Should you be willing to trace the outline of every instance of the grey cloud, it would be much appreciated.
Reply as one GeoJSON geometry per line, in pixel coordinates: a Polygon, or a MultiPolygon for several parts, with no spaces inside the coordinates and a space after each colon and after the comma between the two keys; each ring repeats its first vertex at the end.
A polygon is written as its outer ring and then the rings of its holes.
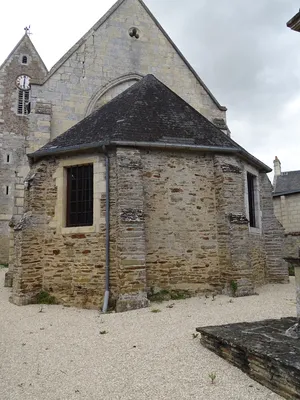
{"type": "MultiPolygon", "coordinates": [[[[236,0],[188,0],[184,2],[180,0],[148,0],[147,4],[167,30],[204,81],[220,102],[228,107],[228,122],[233,132],[233,137],[250,151],[263,157],[263,161],[270,163],[277,147],[288,155],[287,147],[294,141],[293,146],[300,146],[300,141],[295,133],[298,121],[286,123],[280,119],[286,104],[298,95],[300,87],[300,35],[288,29],[285,23],[298,11],[299,3],[295,0],[262,0],[258,1],[236,0]],[[172,16],[163,14],[165,6],[172,4],[172,16]]],[[[293,169],[300,169],[300,163],[294,159],[293,169]]],[[[291,164],[291,160],[286,160],[285,165],[291,164]]]]}

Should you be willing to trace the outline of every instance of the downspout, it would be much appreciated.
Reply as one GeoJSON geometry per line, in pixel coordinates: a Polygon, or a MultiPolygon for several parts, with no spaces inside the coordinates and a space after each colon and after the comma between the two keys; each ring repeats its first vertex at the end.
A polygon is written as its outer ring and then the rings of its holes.
{"type": "Polygon", "coordinates": [[[110,253],[109,255],[110,245],[109,235],[110,233],[110,195],[109,190],[110,186],[109,181],[109,171],[110,167],[108,154],[105,146],[103,146],[103,150],[105,155],[106,179],[106,208],[105,212],[106,232],[106,253],[105,276],[105,290],[103,307],[102,311],[103,313],[107,312],[109,297],[109,271],[110,253]]]}

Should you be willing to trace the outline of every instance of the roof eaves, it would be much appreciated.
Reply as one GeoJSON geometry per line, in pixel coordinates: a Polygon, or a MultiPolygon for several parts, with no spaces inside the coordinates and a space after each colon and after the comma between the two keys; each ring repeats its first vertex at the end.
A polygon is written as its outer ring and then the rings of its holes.
{"type": "Polygon", "coordinates": [[[268,166],[262,162],[254,156],[241,147],[240,148],[239,152],[242,157],[255,166],[259,168],[259,170],[261,170],[267,173],[272,172],[272,169],[268,166]]]}
{"type": "Polygon", "coordinates": [[[296,190],[287,191],[277,192],[273,192],[273,197],[277,197],[285,195],[295,194],[300,193],[300,189],[296,190]]]}
{"type": "Polygon", "coordinates": [[[287,23],[286,26],[293,30],[296,31],[300,32],[300,11],[292,17],[287,23]]]}
{"type": "Polygon", "coordinates": [[[79,145],[60,147],[54,147],[43,150],[42,149],[32,153],[27,154],[27,157],[34,161],[43,158],[47,156],[55,156],[69,153],[78,152],[82,152],[93,149],[98,150],[102,148],[103,146],[107,146],[109,142],[95,142],[84,145],[81,144],[79,145]]]}
{"type": "Polygon", "coordinates": [[[229,153],[234,153],[241,156],[242,158],[247,160],[254,165],[265,172],[270,172],[273,170],[242,148],[232,147],[210,146],[196,145],[178,144],[163,142],[148,142],[126,141],[103,141],[101,142],[95,142],[83,145],[78,145],[63,147],[55,147],[43,150],[39,150],[36,152],[28,154],[27,156],[34,161],[49,156],[56,156],[76,152],[84,152],[90,150],[101,150],[105,147],[113,146],[136,147],[152,148],[171,149],[208,152],[229,153]]]}
{"type": "Polygon", "coordinates": [[[39,150],[33,153],[27,154],[28,158],[32,159],[34,161],[49,156],[56,156],[76,152],[82,152],[90,150],[102,150],[106,147],[112,146],[133,147],[155,148],[168,149],[186,150],[193,151],[216,152],[221,153],[238,153],[239,149],[232,147],[208,146],[190,145],[182,144],[178,144],[163,142],[148,142],[126,141],[104,141],[100,142],[95,142],[84,145],[78,145],[63,147],[55,147],[43,150],[39,150]]]}

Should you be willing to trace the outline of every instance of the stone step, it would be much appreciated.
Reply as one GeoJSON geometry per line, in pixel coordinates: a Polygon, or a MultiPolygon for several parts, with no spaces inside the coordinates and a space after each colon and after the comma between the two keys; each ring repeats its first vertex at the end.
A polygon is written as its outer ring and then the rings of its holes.
{"type": "Polygon", "coordinates": [[[285,335],[286,330],[297,322],[297,318],[288,317],[278,320],[274,319],[250,323],[239,323],[220,326],[200,327],[195,330],[201,333],[201,344],[237,367],[257,381],[283,397],[290,400],[300,399],[300,340],[289,337],[285,335]]]}

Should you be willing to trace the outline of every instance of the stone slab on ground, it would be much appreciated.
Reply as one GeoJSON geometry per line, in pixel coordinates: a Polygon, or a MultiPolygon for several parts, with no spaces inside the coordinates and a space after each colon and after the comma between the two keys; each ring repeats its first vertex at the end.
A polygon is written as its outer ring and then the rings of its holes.
{"type": "Polygon", "coordinates": [[[284,334],[286,330],[297,322],[297,318],[289,317],[284,318],[265,320],[256,322],[244,323],[238,323],[225,325],[200,327],[196,329],[201,335],[201,343],[207,348],[241,369],[252,378],[269,388],[283,397],[287,399],[300,399],[300,340],[288,337],[284,334]]]}

